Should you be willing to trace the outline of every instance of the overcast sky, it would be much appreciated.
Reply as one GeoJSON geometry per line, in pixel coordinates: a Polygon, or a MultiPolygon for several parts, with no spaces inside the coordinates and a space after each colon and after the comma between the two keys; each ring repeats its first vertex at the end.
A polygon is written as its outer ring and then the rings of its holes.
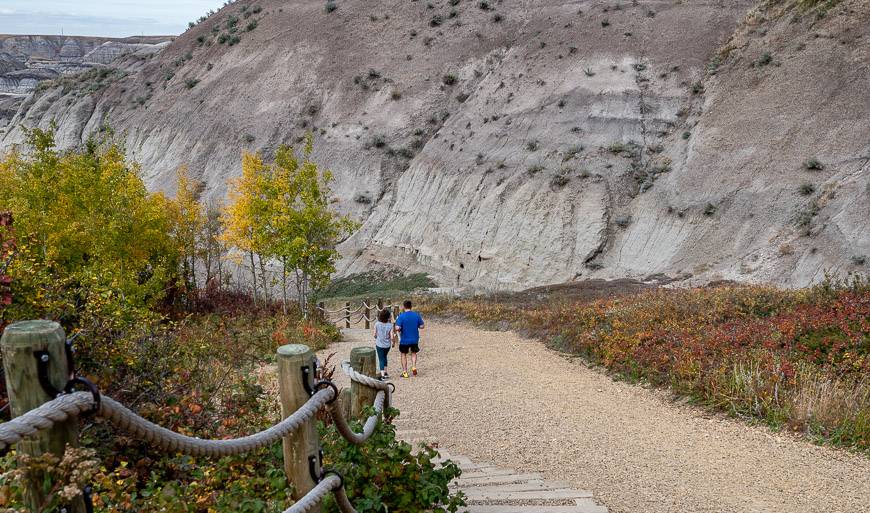
{"type": "Polygon", "coordinates": [[[223,5],[223,0],[0,0],[0,34],[76,35],[121,37],[135,35],[170,35],[179,34],[186,28],[189,21],[194,21],[210,9],[216,10],[223,5]]]}

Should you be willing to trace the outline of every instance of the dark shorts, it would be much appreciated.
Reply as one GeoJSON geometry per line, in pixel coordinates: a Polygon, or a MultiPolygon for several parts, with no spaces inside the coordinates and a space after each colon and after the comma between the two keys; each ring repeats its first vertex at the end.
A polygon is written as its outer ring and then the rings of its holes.
{"type": "Polygon", "coordinates": [[[401,344],[399,345],[399,349],[401,353],[405,354],[409,353],[409,351],[413,353],[418,353],[420,349],[419,348],[419,344],[414,343],[416,344],[401,344]]]}

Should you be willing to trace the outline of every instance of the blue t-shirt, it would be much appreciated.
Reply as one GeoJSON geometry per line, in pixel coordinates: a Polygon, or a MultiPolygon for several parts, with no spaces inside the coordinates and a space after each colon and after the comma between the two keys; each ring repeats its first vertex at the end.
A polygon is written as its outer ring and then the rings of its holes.
{"type": "Polygon", "coordinates": [[[395,324],[400,330],[400,345],[410,345],[419,343],[419,328],[423,326],[423,319],[416,311],[405,311],[398,316],[395,324]]]}

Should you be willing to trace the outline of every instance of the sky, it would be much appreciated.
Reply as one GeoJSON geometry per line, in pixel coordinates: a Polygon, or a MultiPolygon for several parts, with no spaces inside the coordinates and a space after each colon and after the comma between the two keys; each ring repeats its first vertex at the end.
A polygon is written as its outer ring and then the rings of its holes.
{"type": "Polygon", "coordinates": [[[176,35],[185,30],[188,23],[197,19],[209,10],[216,10],[224,4],[223,0],[0,0],[0,34],[71,35],[118,37],[138,35],[176,35]]]}

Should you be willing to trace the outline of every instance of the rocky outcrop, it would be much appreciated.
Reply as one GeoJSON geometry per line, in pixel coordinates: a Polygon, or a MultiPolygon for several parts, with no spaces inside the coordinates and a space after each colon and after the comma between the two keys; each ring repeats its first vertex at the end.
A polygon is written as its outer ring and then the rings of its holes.
{"type": "Polygon", "coordinates": [[[686,280],[732,279],[802,285],[819,279],[826,270],[843,273],[862,269],[862,255],[870,255],[868,167],[870,116],[866,38],[870,36],[870,8],[860,0],[842,0],[822,16],[784,1],[754,9],[755,1],[605,4],[590,1],[421,3],[342,3],[330,14],[320,5],[275,0],[233,3],[180,37],[154,58],[125,56],[115,62],[129,74],[37,93],[18,113],[1,142],[8,146],[22,141],[21,126],[46,126],[51,119],[59,120],[59,142],[65,146],[79,144],[108,119],[125,139],[130,156],[141,163],[148,186],[172,192],[175,167],[185,164],[206,182],[209,199],[223,199],[227,179],[239,173],[239,151],[260,151],[268,158],[280,143],[298,143],[307,131],[315,133],[315,158],[335,171],[335,206],[361,220],[362,228],[341,246],[343,274],[389,265],[429,273],[445,286],[479,289],[510,289],[580,279],[663,275],[686,280]]]}
{"type": "Polygon", "coordinates": [[[34,91],[41,82],[79,74],[100,66],[105,66],[124,56],[135,55],[142,59],[158,52],[168,44],[168,37],[150,37],[115,39],[67,36],[0,36],[0,115],[0,127],[6,126],[24,101],[25,96],[34,91]]]}

